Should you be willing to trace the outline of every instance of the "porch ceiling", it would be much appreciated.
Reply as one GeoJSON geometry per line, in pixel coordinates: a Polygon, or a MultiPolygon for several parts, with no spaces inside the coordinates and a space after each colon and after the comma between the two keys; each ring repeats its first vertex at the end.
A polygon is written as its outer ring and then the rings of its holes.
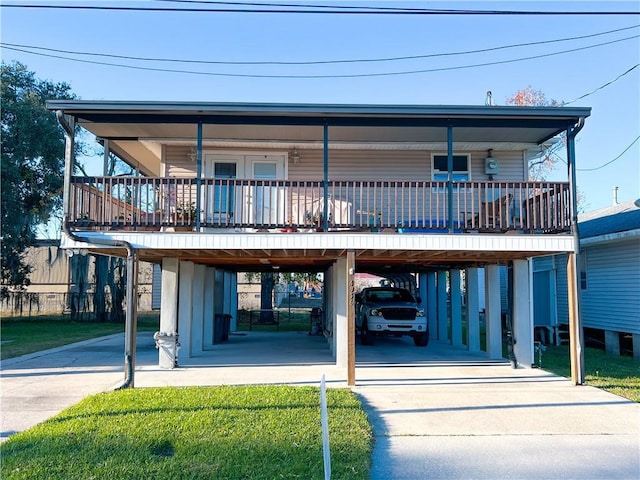
{"type": "MultiPolygon", "coordinates": [[[[346,255],[346,249],[326,250],[291,250],[253,251],[209,250],[205,251],[142,249],[137,251],[141,261],[160,264],[165,256],[191,261],[195,263],[235,271],[254,271],[258,272],[273,271],[291,272],[296,271],[323,271],[330,267],[337,259],[346,255]]],[[[446,268],[481,266],[493,264],[506,264],[510,261],[548,254],[547,252],[509,252],[501,251],[491,252],[463,251],[453,252],[445,250],[433,251],[389,250],[355,250],[357,270],[361,272],[415,272],[446,268]]],[[[126,252],[116,249],[88,249],[93,253],[121,256],[126,252]]]]}
{"type": "Polygon", "coordinates": [[[540,144],[590,115],[590,108],[566,107],[446,106],[264,104],[219,103],[48,101],[47,107],[74,117],[79,124],[98,137],[109,139],[113,147],[122,158],[132,164],[138,164],[150,173],[155,173],[159,161],[158,152],[141,146],[141,142],[175,143],[179,141],[195,144],[198,122],[203,122],[203,141],[207,142],[224,141],[229,142],[266,141],[287,142],[318,142],[323,140],[323,125],[329,125],[329,140],[334,143],[374,143],[387,142],[410,143],[441,143],[447,141],[447,127],[452,125],[454,145],[460,143],[540,144]]]}

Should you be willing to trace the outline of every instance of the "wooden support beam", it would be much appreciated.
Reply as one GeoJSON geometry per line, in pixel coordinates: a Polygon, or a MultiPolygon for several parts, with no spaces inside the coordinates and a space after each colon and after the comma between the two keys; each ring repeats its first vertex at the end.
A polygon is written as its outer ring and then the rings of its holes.
{"type": "Polygon", "coordinates": [[[347,260],[346,264],[347,274],[346,290],[347,300],[347,366],[348,374],[347,383],[350,387],[355,385],[355,297],[355,254],[353,250],[347,250],[347,260]]]}

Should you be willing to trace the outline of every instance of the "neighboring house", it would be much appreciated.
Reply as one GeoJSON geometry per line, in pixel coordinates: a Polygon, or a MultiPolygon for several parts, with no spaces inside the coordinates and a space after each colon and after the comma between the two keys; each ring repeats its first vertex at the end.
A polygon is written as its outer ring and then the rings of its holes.
{"type": "MultiPolygon", "coordinates": [[[[502,358],[500,266],[512,265],[517,357],[524,366],[533,364],[533,322],[530,314],[529,259],[534,256],[574,252],[575,238],[571,235],[572,203],[576,191],[570,177],[564,182],[528,182],[528,161],[540,154],[545,143],[567,132],[569,164],[575,167],[574,140],[590,113],[590,108],[557,107],[338,105],[80,101],[49,101],[48,108],[55,111],[67,134],[64,211],[67,223],[62,246],[122,256],[146,261],[162,266],[161,337],[181,339],[180,363],[187,363],[213,346],[214,318],[228,314],[233,330],[237,308],[238,271],[311,271],[324,273],[323,297],[328,345],[338,365],[347,368],[351,382],[355,355],[351,311],[353,276],[358,271],[398,280],[414,273],[420,296],[428,303],[432,339],[463,345],[459,295],[453,295],[448,317],[447,292],[461,292],[461,273],[464,269],[470,312],[478,312],[478,268],[484,267],[486,297],[487,357],[502,358]],[[135,168],[138,175],[73,177],[73,142],[76,124],[95,134],[107,149],[135,168]]],[[[470,350],[480,350],[479,319],[474,313],[469,316],[466,342],[470,350]]],[[[175,361],[161,347],[159,365],[172,369],[175,361]]]]}
{"type": "MultiPolygon", "coordinates": [[[[37,239],[35,245],[25,251],[25,262],[32,268],[29,276],[30,284],[22,291],[12,291],[3,308],[6,315],[68,314],[74,311],[84,318],[93,311],[93,297],[95,286],[94,256],[90,254],[69,254],[60,248],[60,241],[55,239],[37,239]]],[[[151,309],[152,289],[152,265],[144,262],[140,264],[138,276],[138,310],[147,311],[151,309]]]]}
{"type": "MultiPolygon", "coordinates": [[[[620,355],[621,336],[632,336],[633,355],[640,359],[640,200],[622,203],[583,214],[579,216],[580,253],[579,260],[582,323],[584,327],[603,331],[606,352],[620,355]]],[[[548,326],[552,332],[557,332],[560,325],[566,325],[569,319],[567,300],[567,264],[566,255],[555,255],[534,259],[534,314],[536,326],[548,326]]]]}

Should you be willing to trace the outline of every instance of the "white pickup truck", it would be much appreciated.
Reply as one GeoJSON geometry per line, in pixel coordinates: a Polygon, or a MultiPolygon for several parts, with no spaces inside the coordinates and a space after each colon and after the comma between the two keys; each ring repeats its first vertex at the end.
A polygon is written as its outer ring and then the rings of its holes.
{"type": "Polygon", "coordinates": [[[388,335],[399,336],[408,335],[412,337],[416,346],[427,346],[429,341],[429,334],[427,320],[420,298],[415,298],[407,289],[390,287],[373,287],[364,289],[356,295],[356,328],[359,332],[362,345],[373,345],[375,335],[388,335]]]}

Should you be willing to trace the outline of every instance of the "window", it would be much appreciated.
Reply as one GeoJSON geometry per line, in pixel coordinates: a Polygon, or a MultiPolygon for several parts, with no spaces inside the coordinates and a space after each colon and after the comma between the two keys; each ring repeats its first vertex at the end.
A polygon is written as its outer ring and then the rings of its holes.
{"type": "MultiPolygon", "coordinates": [[[[453,181],[457,182],[470,181],[470,157],[468,154],[460,155],[453,154],[453,181]]],[[[448,181],[448,154],[432,154],[432,180],[437,181],[448,181]]]]}

